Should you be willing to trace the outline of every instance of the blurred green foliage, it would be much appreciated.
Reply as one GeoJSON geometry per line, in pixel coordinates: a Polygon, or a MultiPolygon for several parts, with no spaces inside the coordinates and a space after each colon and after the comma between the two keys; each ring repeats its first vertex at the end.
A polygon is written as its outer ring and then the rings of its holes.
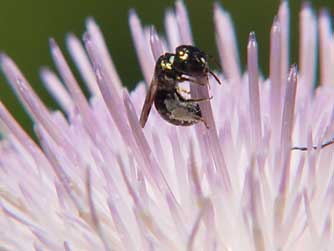
{"type": "MultiPolygon", "coordinates": [[[[64,50],[65,48],[64,39],[67,32],[73,32],[80,37],[83,33],[86,18],[90,16],[94,17],[102,29],[119,73],[124,84],[130,88],[134,87],[137,82],[142,79],[132,42],[128,26],[128,10],[134,7],[144,24],[154,24],[159,32],[163,32],[164,10],[173,7],[174,1],[170,0],[164,1],[143,0],[139,1],[131,0],[114,1],[108,0],[99,0],[95,1],[87,0],[61,0],[53,1],[37,0],[31,1],[14,0],[2,2],[0,10],[0,50],[4,51],[14,59],[30,81],[36,91],[51,108],[56,107],[42,85],[37,73],[42,65],[53,66],[49,55],[48,38],[53,36],[64,50]]],[[[259,59],[262,71],[267,75],[268,69],[270,28],[274,17],[277,12],[279,1],[265,0],[226,0],[222,2],[223,7],[232,15],[237,33],[242,64],[245,65],[247,40],[250,31],[255,31],[259,44],[259,59]]],[[[214,1],[186,0],[196,43],[202,49],[213,55],[217,55],[215,43],[212,9],[214,1]]],[[[20,122],[31,132],[31,124],[29,119],[22,109],[13,93],[6,83],[5,79],[1,76],[0,81],[1,87],[0,98],[20,122]]],[[[293,0],[290,2],[291,12],[291,25],[292,44],[290,50],[293,63],[298,61],[298,24],[299,10],[303,1],[293,0]]],[[[320,7],[333,6],[332,0],[312,1],[318,12],[320,7]]]]}

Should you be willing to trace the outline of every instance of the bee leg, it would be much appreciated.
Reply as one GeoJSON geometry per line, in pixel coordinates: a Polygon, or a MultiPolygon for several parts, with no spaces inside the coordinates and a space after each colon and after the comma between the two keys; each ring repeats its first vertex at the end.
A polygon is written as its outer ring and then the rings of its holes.
{"type": "Polygon", "coordinates": [[[208,124],[204,118],[200,117],[197,119],[202,122],[203,122],[203,123],[208,130],[210,128],[208,124]]]}
{"type": "Polygon", "coordinates": [[[213,97],[212,95],[211,97],[207,98],[190,99],[186,99],[182,102],[189,103],[197,103],[211,100],[213,97]]]}
{"type": "MultiPolygon", "coordinates": [[[[178,98],[182,100],[182,102],[187,103],[197,103],[205,101],[208,101],[212,99],[214,97],[212,96],[208,98],[203,98],[193,99],[191,98],[187,99],[181,95],[182,94],[178,91],[180,90],[179,88],[181,87],[177,87],[176,92],[175,94],[179,97],[178,98]]],[[[182,87],[181,90],[182,92],[182,87]]]]}
{"type": "Polygon", "coordinates": [[[196,82],[196,78],[193,77],[188,75],[182,74],[179,78],[178,76],[178,81],[183,82],[183,81],[196,82]]]}
{"type": "Polygon", "coordinates": [[[190,94],[190,91],[186,89],[182,88],[178,86],[177,88],[176,86],[177,90],[177,91],[187,93],[185,94],[190,94]]]}
{"type": "Polygon", "coordinates": [[[201,85],[207,85],[207,82],[203,82],[199,80],[201,79],[193,77],[188,75],[182,74],[178,79],[178,81],[182,82],[185,81],[189,81],[189,82],[201,85]]]}

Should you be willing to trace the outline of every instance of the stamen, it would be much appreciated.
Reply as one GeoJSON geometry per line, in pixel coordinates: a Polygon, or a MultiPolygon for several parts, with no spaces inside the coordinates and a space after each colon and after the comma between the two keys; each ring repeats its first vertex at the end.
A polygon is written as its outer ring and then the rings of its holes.
{"type": "MultiPolygon", "coordinates": [[[[334,144],[334,139],[331,140],[319,146],[312,146],[311,150],[312,149],[317,150],[319,149],[322,149],[333,144],[334,144]]],[[[292,147],[291,150],[309,151],[310,149],[311,148],[305,147],[292,147]]]]}

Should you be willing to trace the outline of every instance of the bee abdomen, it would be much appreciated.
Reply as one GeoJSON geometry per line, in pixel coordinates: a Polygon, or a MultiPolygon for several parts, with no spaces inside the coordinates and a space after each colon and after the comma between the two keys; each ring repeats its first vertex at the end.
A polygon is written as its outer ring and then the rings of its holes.
{"type": "Polygon", "coordinates": [[[162,118],[171,123],[175,125],[188,126],[192,125],[201,121],[202,115],[199,105],[195,103],[189,102],[185,102],[186,100],[181,98],[177,95],[175,90],[171,91],[159,90],[156,95],[154,103],[157,110],[162,117],[162,118]]]}

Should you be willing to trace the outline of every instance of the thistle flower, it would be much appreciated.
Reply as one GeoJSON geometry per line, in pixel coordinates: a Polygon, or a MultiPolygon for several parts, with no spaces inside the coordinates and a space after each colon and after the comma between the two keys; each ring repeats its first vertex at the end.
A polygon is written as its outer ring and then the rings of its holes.
{"type": "Polygon", "coordinates": [[[241,73],[237,48],[231,17],[218,5],[213,6],[217,43],[224,74],[219,74],[224,85],[191,86],[192,96],[208,97],[210,91],[214,97],[211,103],[202,104],[201,109],[211,129],[200,124],[192,127],[177,127],[164,122],[153,108],[144,130],[139,127],[138,118],[153,72],[155,59],[166,50],[172,51],[179,44],[193,44],[186,10],[182,2],[177,2],[175,10],[168,10],[165,17],[167,40],[161,39],[154,31],[142,26],[135,12],[130,11],[129,22],[144,80],[130,95],[123,87],[98,26],[92,19],[88,20],[83,44],[72,33],[66,38],[68,49],[91,93],[88,101],[83,94],[59,47],[54,40],[50,40],[51,54],[60,77],[45,67],[40,74],[47,88],[64,111],[51,111],[43,104],[13,61],[6,55],[1,55],[1,67],[9,82],[34,122],[39,144],[34,143],[1,103],[0,110],[4,138],[0,145],[0,250],[11,251],[50,250],[54,251],[129,250],[227,250],[236,251],[257,250],[333,250],[333,213],[334,185],[332,147],[317,148],[330,139],[334,129],[333,90],[334,76],[334,41],[328,13],[322,11],[317,18],[309,5],[304,5],[300,14],[300,71],[295,65],[289,69],[289,9],[286,1],[281,4],[271,30],[270,75],[268,80],[263,80],[258,67],[258,45],[254,32],[249,37],[246,74],[241,73]],[[315,89],[317,51],[320,59],[320,85],[315,89]],[[291,151],[292,146],[307,146],[307,151],[291,151]]]}

